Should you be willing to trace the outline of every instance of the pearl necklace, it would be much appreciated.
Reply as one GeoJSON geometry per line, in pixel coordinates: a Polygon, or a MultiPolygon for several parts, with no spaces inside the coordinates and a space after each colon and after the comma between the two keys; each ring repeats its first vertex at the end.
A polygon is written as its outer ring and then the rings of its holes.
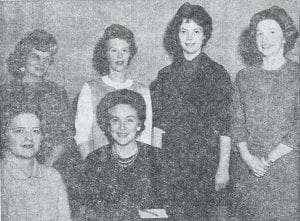
{"type": "Polygon", "coordinates": [[[113,149],[115,148],[112,148],[112,152],[113,156],[116,160],[119,166],[123,167],[127,167],[133,164],[135,160],[137,158],[138,152],[138,148],[136,152],[137,153],[135,153],[131,156],[127,158],[121,158],[118,153],[113,149]]]}

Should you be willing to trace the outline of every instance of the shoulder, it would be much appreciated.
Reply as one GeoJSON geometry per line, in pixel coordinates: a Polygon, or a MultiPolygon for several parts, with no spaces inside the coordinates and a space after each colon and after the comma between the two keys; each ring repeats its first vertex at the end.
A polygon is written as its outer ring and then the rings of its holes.
{"type": "Polygon", "coordinates": [[[93,165],[101,163],[105,163],[108,159],[108,157],[110,150],[110,144],[103,146],[99,148],[92,152],[86,157],[85,162],[88,165],[93,165]]]}
{"type": "Polygon", "coordinates": [[[37,174],[42,176],[43,177],[47,177],[45,178],[51,180],[55,182],[60,182],[62,179],[60,174],[55,168],[48,166],[46,166],[42,164],[37,163],[38,173],[40,174],[37,174]]]}
{"type": "Polygon", "coordinates": [[[156,157],[154,158],[161,156],[162,153],[161,149],[153,146],[149,145],[148,144],[137,141],[138,146],[141,152],[145,156],[156,157]]]}
{"type": "Polygon", "coordinates": [[[255,74],[256,76],[260,71],[258,66],[252,66],[242,69],[237,73],[236,80],[239,81],[249,80],[251,78],[255,78],[255,74]]]}
{"type": "Polygon", "coordinates": [[[286,61],[288,62],[287,66],[288,72],[292,74],[294,77],[299,78],[300,78],[300,64],[296,62],[290,60],[286,61]]]}
{"type": "Polygon", "coordinates": [[[201,62],[200,67],[203,66],[205,68],[211,69],[213,72],[215,77],[220,78],[229,78],[229,75],[227,71],[224,66],[220,64],[205,54],[203,56],[203,60],[201,62]]]}
{"type": "Polygon", "coordinates": [[[173,71],[171,70],[174,70],[174,65],[172,64],[170,65],[169,65],[163,68],[159,71],[157,76],[155,80],[151,83],[151,87],[150,85],[151,90],[155,90],[156,87],[159,87],[160,84],[163,84],[163,82],[166,82],[170,80],[172,76],[173,71]]]}

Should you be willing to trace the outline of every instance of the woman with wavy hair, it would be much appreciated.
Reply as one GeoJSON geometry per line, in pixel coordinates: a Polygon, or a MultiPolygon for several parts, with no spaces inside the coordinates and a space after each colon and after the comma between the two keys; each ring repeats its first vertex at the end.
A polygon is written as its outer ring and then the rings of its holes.
{"type": "Polygon", "coordinates": [[[150,93],[148,88],[142,84],[132,80],[128,76],[128,68],[132,59],[137,52],[137,47],[135,42],[134,35],[130,29],[118,24],[113,24],[105,29],[103,37],[101,37],[94,50],[93,64],[100,77],[86,83],[85,83],[80,93],[77,106],[76,121],[75,119],[76,134],[75,139],[83,158],[84,158],[92,151],[108,143],[106,136],[97,124],[96,117],[96,108],[101,99],[109,92],[126,88],[140,93],[144,98],[146,102],[147,108],[146,128],[140,137],[140,141],[151,144],[152,118],[152,114],[150,93]]]}
{"type": "Polygon", "coordinates": [[[0,161],[1,203],[1,221],[29,220],[34,221],[46,220],[61,221],[71,221],[69,204],[65,186],[60,174],[54,168],[43,165],[37,161],[36,157],[40,150],[40,146],[44,135],[44,131],[42,127],[42,114],[37,106],[26,102],[20,101],[20,102],[12,100],[11,103],[2,106],[0,118],[1,132],[1,151],[2,155],[0,161]]]}
{"type": "Polygon", "coordinates": [[[16,45],[13,51],[7,59],[7,68],[13,79],[9,83],[0,87],[0,105],[4,105],[8,102],[14,100],[18,101],[20,93],[27,102],[40,106],[43,118],[42,125],[45,134],[41,148],[40,154],[38,158],[40,161],[49,165],[54,165],[60,159],[64,152],[72,146],[73,135],[72,134],[72,121],[69,109],[69,103],[66,91],[63,87],[53,82],[45,79],[49,68],[54,63],[54,56],[57,52],[58,48],[57,41],[53,35],[43,30],[36,29],[24,36],[16,45]]]}
{"type": "Polygon", "coordinates": [[[166,49],[173,58],[173,63],[159,71],[157,79],[152,83],[150,88],[153,105],[153,122],[156,140],[162,137],[162,148],[168,160],[167,173],[170,177],[169,181],[174,189],[172,194],[174,206],[184,209],[185,220],[208,220],[212,213],[217,207],[225,205],[226,199],[226,186],[229,180],[229,166],[230,140],[228,133],[230,122],[230,116],[229,109],[231,102],[232,87],[229,75],[222,65],[218,64],[205,54],[203,49],[210,38],[212,33],[212,19],[203,7],[185,2],[179,9],[167,28],[164,41],[166,49]]]}
{"type": "Polygon", "coordinates": [[[236,88],[232,129],[232,137],[239,150],[242,161],[237,169],[239,176],[237,180],[236,189],[240,194],[242,201],[237,200],[238,204],[237,211],[241,220],[299,220],[299,169],[300,117],[300,98],[299,93],[300,83],[299,78],[300,68],[299,64],[288,59],[286,55],[294,46],[298,36],[298,32],[292,19],[282,7],[275,6],[257,13],[250,19],[250,34],[260,55],[260,63],[242,70],[238,73],[235,84],[236,88]]]}

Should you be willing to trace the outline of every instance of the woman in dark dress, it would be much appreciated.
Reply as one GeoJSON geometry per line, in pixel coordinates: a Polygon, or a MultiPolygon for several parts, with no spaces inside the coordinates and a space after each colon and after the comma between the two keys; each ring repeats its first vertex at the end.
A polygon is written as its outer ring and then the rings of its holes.
{"type": "Polygon", "coordinates": [[[146,117],[146,105],[144,99],[139,93],[126,89],[122,89],[107,93],[97,107],[97,122],[102,131],[104,131],[110,143],[94,151],[88,155],[85,161],[85,170],[83,186],[85,211],[82,211],[86,220],[138,220],[138,210],[157,208],[161,208],[162,205],[160,200],[162,196],[160,183],[162,183],[160,160],[161,155],[159,149],[137,141],[135,140],[145,128],[144,124],[146,117]]]}
{"type": "Polygon", "coordinates": [[[207,219],[217,206],[223,206],[222,197],[225,201],[225,193],[223,189],[229,181],[229,171],[230,139],[227,135],[230,123],[229,109],[231,102],[232,87],[229,75],[222,65],[215,62],[203,52],[203,48],[212,35],[212,19],[202,6],[185,3],[180,8],[169,25],[164,39],[167,51],[173,56],[173,63],[159,71],[157,79],[152,83],[150,88],[153,105],[153,115],[154,135],[156,139],[162,138],[162,149],[168,158],[166,173],[170,175],[169,180],[175,190],[172,194],[174,206],[183,209],[187,219],[207,219]]]}
{"type": "Polygon", "coordinates": [[[286,58],[285,54],[293,48],[298,36],[298,32],[291,17],[284,10],[276,5],[268,9],[256,13],[250,20],[250,34],[261,56],[261,63],[244,69],[239,72],[236,79],[236,95],[234,101],[234,112],[232,128],[232,137],[239,150],[241,157],[241,161],[235,172],[238,176],[236,187],[237,193],[240,193],[240,199],[236,200],[237,204],[236,211],[240,220],[248,220],[263,221],[274,220],[291,221],[300,219],[299,202],[299,160],[300,126],[300,65],[286,58]]]}
{"type": "Polygon", "coordinates": [[[72,140],[72,121],[69,109],[69,104],[67,94],[64,88],[55,83],[45,79],[49,67],[54,61],[54,56],[57,52],[58,48],[56,40],[53,35],[46,32],[46,31],[37,29],[29,33],[19,41],[7,60],[7,64],[8,70],[12,77],[11,83],[0,86],[0,106],[8,102],[18,99],[22,93],[24,100],[21,102],[27,102],[33,105],[38,105],[41,109],[43,120],[41,123],[44,130],[44,140],[41,146],[41,151],[38,157],[40,161],[49,165],[54,165],[70,145],[72,140]]]}

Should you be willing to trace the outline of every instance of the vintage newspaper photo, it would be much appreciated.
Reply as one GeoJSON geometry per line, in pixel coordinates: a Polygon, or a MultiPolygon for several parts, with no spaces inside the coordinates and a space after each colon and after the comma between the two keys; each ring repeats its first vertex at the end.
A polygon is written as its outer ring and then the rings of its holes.
{"type": "Polygon", "coordinates": [[[117,221],[134,220],[208,221],[300,221],[300,162],[300,79],[299,0],[14,0],[0,0],[0,221],[117,221]]]}

